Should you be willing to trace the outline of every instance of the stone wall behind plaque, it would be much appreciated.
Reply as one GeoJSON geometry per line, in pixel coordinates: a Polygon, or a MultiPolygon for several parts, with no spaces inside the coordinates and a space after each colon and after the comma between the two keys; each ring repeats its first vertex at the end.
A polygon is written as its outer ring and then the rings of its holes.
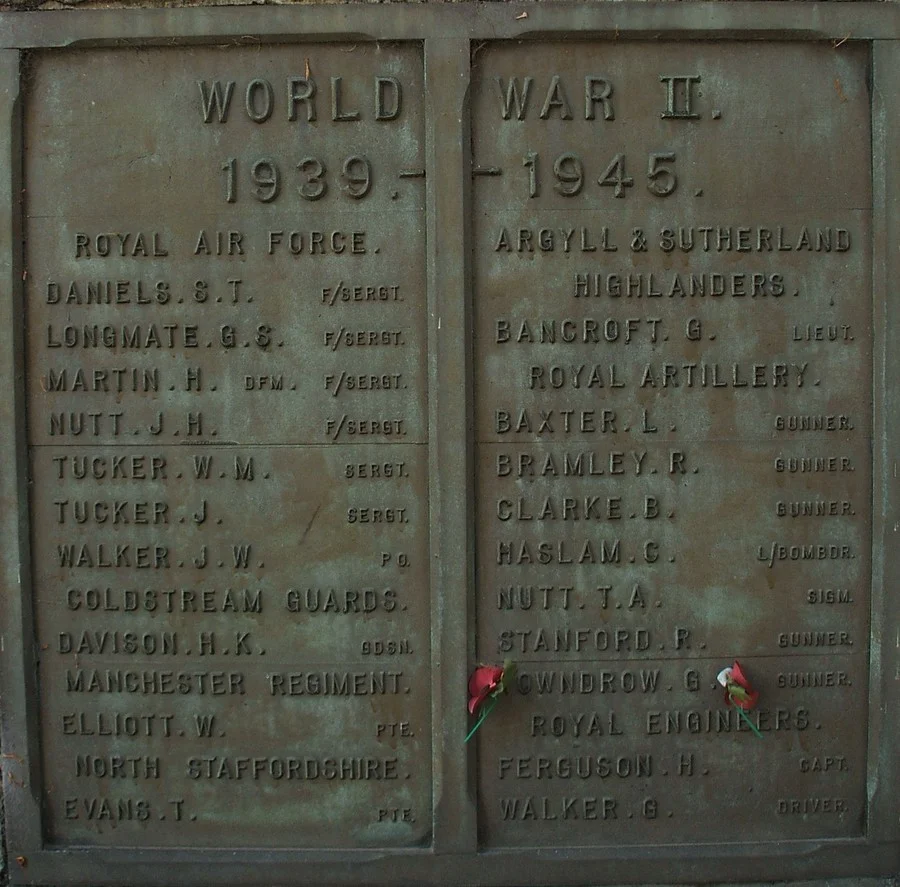
{"type": "MultiPolygon", "coordinates": [[[[317,0],[138,0],[119,2],[112,0],[6,0],[0,3],[0,10],[7,9],[39,10],[84,8],[113,8],[130,7],[153,8],[203,7],[258,5],[286,5],[307,4],[317,0]]],[[[862,2],[862,0],[816,0],[816,2],[862,2]]],[[[388,0],[395,3],[412,2],[423,2],[423,0],[388,0]]],[[[342,3],[346,0],[318,0],[318,2],[342,3]]],[[[445,0],[424,0],[424,2],[445,2],[445,0]]],[[[369,2],[380,3],[384,0],[369,0],[369,2]]],[[[456,2],[471,2],[471,0],[456,0],[456,2]]],[[[543,2],[556,2],[556,0],[543,0],[543,2]]]]}

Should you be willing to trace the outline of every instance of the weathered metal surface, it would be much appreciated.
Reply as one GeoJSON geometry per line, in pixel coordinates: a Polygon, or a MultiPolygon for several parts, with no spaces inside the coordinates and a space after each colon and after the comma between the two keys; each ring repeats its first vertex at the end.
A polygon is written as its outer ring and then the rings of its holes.
{"type": "Polygon", "coordinates": [[[415,47],[346,45],[289,48],[104,51],[36,58],[26,114],[28,369],[34,571],[48,839],[54,843],[197,846],[221,844],[235,829],[252,846],[311,847],[415,845],[430,831],[430,721],[426,463],[421,58],[415,47]]]}
{"type": "Polygon", "coordinates": [[[887,368],[897,326],[887,282],[895,273],[897,131],[891,103],[898,11],[886,5],[698,4],[516,4],[137,11],[1,17],[0,102],[10,174],[0,182],[0,263],[3,462],[18,469],[0,474],[3,766],[12,880],[32,884],[598,884],[883,875],[897,872],[897,618],[896,472],[890,447],[900,415],[887,368]],[[518,660],[517,688],[466,746],[465,682],[474,663],[518,660]],[[737,656],[762,692],[758,740],[723,703],[714,675],[737,656]]]}
{"type": "Polygon", "coordinates": [[[861,47],[839,56],[818,46],[652,47],[636,43],[612,45],[483,46],[476,55],[474,95],[475,229],[475,373],[478,483],[478,657],[519,661],[518,692],[483,734],[478,778],[487,846],[709,841],[725,821],[747,841],[860,835],[865,819],[867,654],[869,633],[872,339],[866,53],[861,47]],[[738,657],[761,689],[760,742],[724,704],[716,674],[738,657]]]}

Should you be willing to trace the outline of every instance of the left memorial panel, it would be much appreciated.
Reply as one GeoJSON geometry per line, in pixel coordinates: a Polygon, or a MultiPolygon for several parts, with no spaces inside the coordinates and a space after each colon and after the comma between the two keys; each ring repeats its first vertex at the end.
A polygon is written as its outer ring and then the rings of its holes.
{"type": "Polygon", "coordinates": [[[407,847],[429,842],[431,830],[430,615],[428,572],[423,78],[420,46],[354,44],[90,50],[37,54],[28,61],[25,110],[26,368],[34,609],[38,644],[46,838],[51,844],[116,846],[407,847]]]}

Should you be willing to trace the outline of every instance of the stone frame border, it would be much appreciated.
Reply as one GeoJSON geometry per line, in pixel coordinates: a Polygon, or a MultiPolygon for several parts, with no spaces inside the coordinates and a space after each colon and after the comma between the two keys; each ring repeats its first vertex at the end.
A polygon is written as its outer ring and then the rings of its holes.
{"type": "Polygon", "coordinates": [[[900,274],[900,5],[892,3],[660,2],[561,1],[550,3],[439,3],[210,7],[0,13],[0,391],[0,642],[0,735],[9,882],[51,887],[261,885],[485,884],[504,885],[655,883],[799,878],[888,877],[900,872],[900,677],[900,433],[900,295],[890,291],[900,274]],[[456,739],[465,733],[466,715],[460,702],[472,651],[473,531],[472,356],[470,346],[470,149],[468,95],[472,47],[484,40],[566,39],[812,41],[839,50],[845,40],[869,45],[873,147],[873,575],[870,653],[868,816],[865,839],[721,845],[691,845],[479,852],[473,755],[456,739]],[[42,837],[41,784],[34,633],[32,624],[24,380],[24,298],[22,98],[28,51],[116,46],[283,43],[336,41],[420,41],[425,59],[429,473],[432,606],[433,844],[427,849],[395,851],[283,851],[240,849],[46,848],[42,837]],[[460,232],[458,238],[437,237],[448,230],[460,232]]]}

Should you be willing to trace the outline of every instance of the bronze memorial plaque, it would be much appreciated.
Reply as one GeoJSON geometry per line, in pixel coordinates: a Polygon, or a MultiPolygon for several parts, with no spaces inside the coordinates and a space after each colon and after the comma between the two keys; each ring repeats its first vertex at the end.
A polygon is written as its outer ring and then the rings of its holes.
{"type": "Polygon", "coordinates": [[[899,346],[900,213],[900,6],[891,3],[513,2],[317,3],[0,12],[0,612],[0,887],[581,887],[783,881],[881,887],[900,873],[900,478],[899,346]]]}
{"type": "Polygon", "coordinates": [[[491,44],[478,50],[473,77],[477,563],[477,650],[479,659],[517,661],[516,696],[483,727],[478,786],[483,840],[489,847],[706,841],[728,822],[746,841],[860,836],[865,812],[870,556],[872,373],[870,132],[864,50],[841,54],[802,45],[668,46],[547,43],[538,47],[491,44]],[[716,675],[737,658],[762,696],[749,716],[762,738],[723,699],[716,675]]]}
{"type": "Polygon", "coordinates": [[[37,56],[26,117],[28,430],[33,488],[32,536],[48,836],[54,844],[217,846],[238,828],[243,842],[265,847],[415,846],[430,829],[430,721],[425,392],[422,61],[415,46],[300,46],[290,48],[100,51],[37,56]]]}

